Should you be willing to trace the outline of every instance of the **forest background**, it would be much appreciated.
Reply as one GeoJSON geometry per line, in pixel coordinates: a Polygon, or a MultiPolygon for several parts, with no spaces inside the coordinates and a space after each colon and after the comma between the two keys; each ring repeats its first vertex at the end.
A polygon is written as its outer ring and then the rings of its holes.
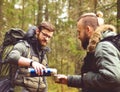
{"type": "MultiPolygon", "coordinates": [[[[81,14],[89,12],[94,12],[95,14],[98,10],[99,11],[103,12],[105,21],[105,23],[114,25],[117,29],[119,34],[120,28],[120,0],[0,0],[0,44],[3,40],[5,32],[14,27],[16,28],[20,28],[26,31],[27,31],[30,26],[34,25],[38,25],[43,21],[49,21],[55,26],[55,30],[56,30],[51,42],[49,45],[51,47],[51,51],[48,55],[49,61],[49,67],[58,69],[58,73],[67,74],[65,75],[74,74],[80,74],[80,71],[85,52],[86,51],[82,50],[80,42],[77,38],[77,31],[76,26],[77,20],[81,14]]],[[[48,77],[48,92],[80,92],[80,89],[68,87],[64,85],[54,83],[53,79],[50,77],[48,77]]]]}

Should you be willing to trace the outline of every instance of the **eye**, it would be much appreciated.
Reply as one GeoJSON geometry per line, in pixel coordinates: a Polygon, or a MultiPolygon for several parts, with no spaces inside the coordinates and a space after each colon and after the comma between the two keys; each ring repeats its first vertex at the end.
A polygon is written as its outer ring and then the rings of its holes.
{"type": "Polygon", "coordinates": [[[42,34],[46,37],[50,39],[51,37],[51,36],[41,31],[42,34]]]}
{"type": "Polygon", "coordinates": [[[77,34],[80,34],[82,32],[79,30],[77,30],[77,34]]]}

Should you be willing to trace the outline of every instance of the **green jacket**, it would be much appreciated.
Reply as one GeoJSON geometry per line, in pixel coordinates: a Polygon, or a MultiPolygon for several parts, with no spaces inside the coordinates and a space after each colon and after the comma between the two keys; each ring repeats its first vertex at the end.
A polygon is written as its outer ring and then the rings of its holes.
{"type": "MultiPolygon", "coordinates": [[[[98,41],[95,46],[93,50],[90,49],[86,56],[84,60],[84,63],[82,69],[82,75],[76,75],[68,76],[68,86],[76,87],[81,88],[82,88],[82,92],[120,92],[120,53],[116,47],[111,43],[107,41],[100,42],[98,41]]],[[[114,33],[108,26],[107,30],[105,27],[105,31],[99,31],[100,35],[100,38],[98,39],[102,39],[107,37],[116,35],[115,31],[114,33]]],[[[103,27],[99,28],[102,29],[102,28],[103,27]]],[[[92,42],[91,39],[90,41],[92,42]]],[[[95,41],[95,38],[94,39],[95,41]]],[[[92,49],[92,46],[91,47],[92,49]]]]}
{"type": "MultiPolygon", "coordinates": [[[[26,75],[28,72],[28,67],[17,67],[19,68],[17,74],[16,74],[17,76],[15,78],[15,82],[14,80],[15,85],[19,86],[24,87],[28,90],[30,91],[28,92],[47,92],[47,85],[45,77],[26,77],[25,73],[26,75]],[[39,91],[36,90],[40,89],[39,90],[39,91]]],[[[37,57],[39,56],[35,53],[34,49],[32,49],[31,45],[27,44],[29,43],[25,41],[22,41],[20,42],[15,45],[13,50],[11,51],[6,60],[7,61],[11,64],[13,64],[18,65],[18,61],[21,56],[26,57],[32,59],[37,62],[39,62],[43,64],[46,66],[47,66],[47,58],[45,53],[43,57],[37,57]],[[42,58],[43,58],[42,62],[39,60],[42,58]]],[[[39,51],[39,54],[41,54],[43,50],[44,51],[47,49],[43,49],[39,51]]]]}

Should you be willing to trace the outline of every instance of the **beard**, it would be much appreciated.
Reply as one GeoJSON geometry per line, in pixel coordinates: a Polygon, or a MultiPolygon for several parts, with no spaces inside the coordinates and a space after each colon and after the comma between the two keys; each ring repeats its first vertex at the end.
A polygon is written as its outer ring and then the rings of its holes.
{"type": "Polygon", "coordinates": [[[82,41],[82,47],[86,50],[89,43],[89,39],[87,38],[84,39],[86,40],[82,41]]]}

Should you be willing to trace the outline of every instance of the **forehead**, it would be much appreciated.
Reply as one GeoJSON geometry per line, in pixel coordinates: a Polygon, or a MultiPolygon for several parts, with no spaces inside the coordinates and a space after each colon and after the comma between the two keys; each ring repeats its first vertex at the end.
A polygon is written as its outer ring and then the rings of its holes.
{"type": "Polygon", "coordinates": [[[83,26],[82,19],[80,19],[77,23],[77,28],[79,32],[81,28],[82,30],[83,26]]]}
{"type": "Polygon", "coordinates": [[[50,32],[51,33],[53,31],[48,31],[50,30],[43,28],[45,29],[40,30],[43,32],[43,31],[49,33],[50,32]]]}
{"type": "Polygon", "coordinates": [[[54,31],[50,31],[46,29],[42,29],[42,32],[49,34],[51,34],[52,36],[53,32],[54,31]]]}

